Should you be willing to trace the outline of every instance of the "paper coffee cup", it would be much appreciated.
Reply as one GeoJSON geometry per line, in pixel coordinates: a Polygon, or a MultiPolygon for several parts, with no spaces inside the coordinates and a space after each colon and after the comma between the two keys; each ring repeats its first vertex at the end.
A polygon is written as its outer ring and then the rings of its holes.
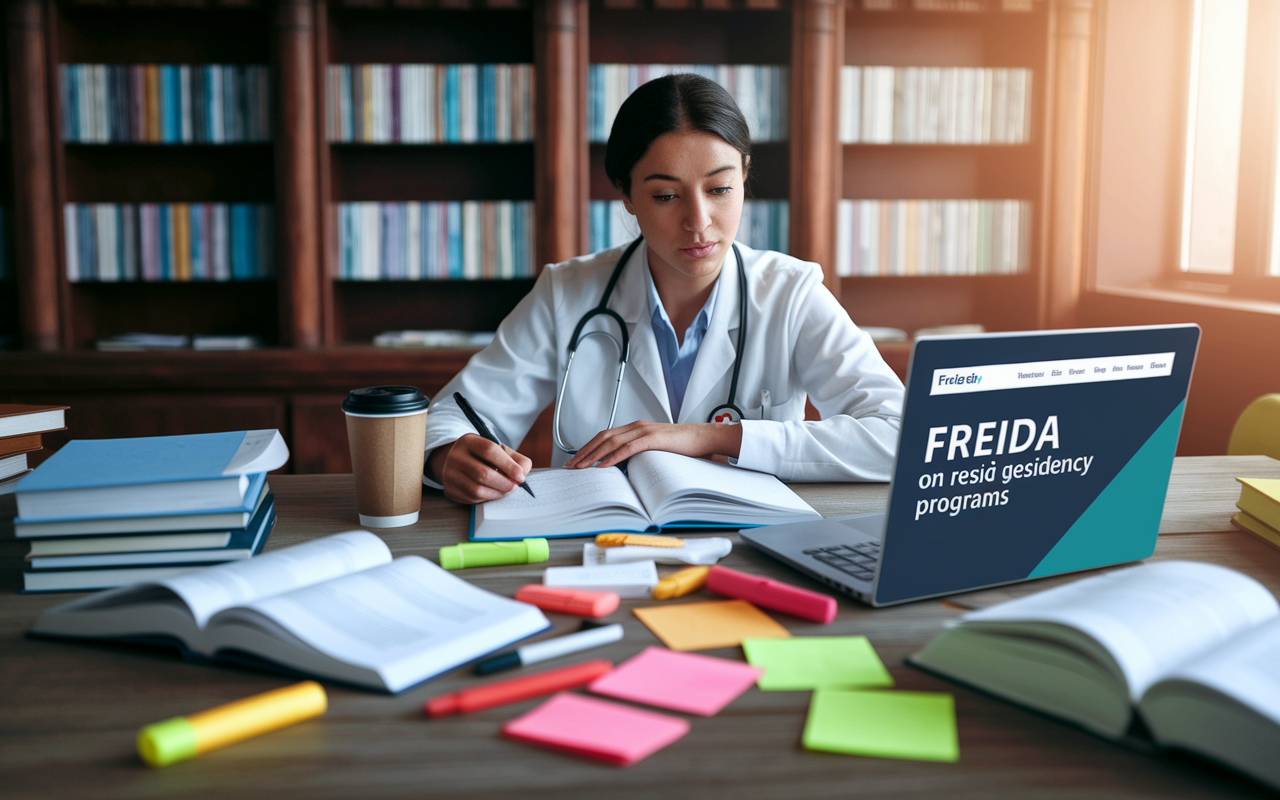
{"type": "Polygon", "coordinates": [[[429,401],[416,386],[379,386],[352,390],[342,405],[345,415],[355,483],[356,503],[360,524],[367,527],[388,528],[413,524],[418,520],[421,506],[426,414],[429,401]]]}

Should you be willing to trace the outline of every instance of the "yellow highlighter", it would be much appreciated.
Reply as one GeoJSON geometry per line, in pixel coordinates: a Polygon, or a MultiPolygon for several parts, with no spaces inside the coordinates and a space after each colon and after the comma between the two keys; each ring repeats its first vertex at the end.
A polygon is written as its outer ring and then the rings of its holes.
{"type": "Polygon", "coordinates": [[[138,753],[144,761],[154,767],[162,767],[197,756],[246,739],[282,728],[324,713],[327,707],[327,697],[322,687],[314,681],[306,681],[260,694],[184,717],[176,717],[140,728],[137,738],[138,753]]]}
{"type": "Polygon", "coordinates": [[[652,590],[652,595],[655,600],[662,600],[671,599],[683,596],[703,587],[706,583],[710,566],[694,566],[679,571],[659,581],[652,590]]]}
{"type": "Polygon", "coordinates": [[[641,534],[608,533],[596,535],[595,546],[603,548],[627,546],[628,545],[673,548],[678,548],[686,546],[684,540],[678,538],[641,534]]]}

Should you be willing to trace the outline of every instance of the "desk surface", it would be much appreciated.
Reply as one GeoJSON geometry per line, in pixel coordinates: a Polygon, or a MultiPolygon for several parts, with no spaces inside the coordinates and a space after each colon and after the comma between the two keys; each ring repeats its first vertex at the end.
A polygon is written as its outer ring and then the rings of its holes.
{"type": "MultiPolygon", "coordinates": [[[[957,702],[961,760],[953,765],[814,754],[799,746],[809,692],[748,692],[714,718],[693,717],[690,735],[632,768],[620,769],[501,740],[499,724],[536,705],[534,700],[469,716],[427,721],[420,711],[424,699],[477,681],[465,668],[394,697],[330,687],[330,711],[321,718],[160,771],[140,765],[132,742],[139,726],[287,684],[280,676],[191,665],[162,650],[26,639],[23,634],[41,610],[71,595],[16,595],[26,544],[12,539],[13,498],[0,498],[0,794],[8,798],[441,796],[604,797],[706,796],[743,798],[896,797],[910,795],[965,797],[1252,797],[1266,794],[1256,785],[1193,758],[1136,753],[1060,723],[934,678],[904,665],[904,657],[923,646],[962,605],[980,606],[1048,587],[1064,577],[874,611],[842,597],[838,619],[827,627],[778,616],[795,635],[867,634],[901,689],[952,692],[957,702]]],[[[1280,463],[1264,457],[1207,457],[1177,459],[1154,559],[1212,560],[1252,575],[1280,595],[1280,553],[1231,528],[1228,520],[1240,492],[1233,476],[1280,477],[1280,463]]],[[[269,549],[356,527],[350,475],[273,477],[280,519],[269,549]]],[[[382,533],[395,555],[418,554],[434,559],[438,548],[462,540],[467,511],[438,497],[428,497],[419,524],[382,533]]],[[[888,497],[885,485],[795,485],[796,490],[825,516],[881,511],[888,497]]],[[[624,623],[626,639],[590,654],[620,662],[657,640],[629,611],[652,601],[626,601],[612,617],[624,623]]],[[[508,597],[523,583],[540,581],[542,565],[468,570],[464,577],[508,597]]],[[[822,587],[745,546],[736,547],[724,564],[818,589],[822,587]]],[[[552,541],[550,566],[580,563],[582,539],[552,541]]],[[[577,619],[552,614],[553,636],[576,627],[577,619]]],[[[709,653],[741,660],[737,647],[709,653]]],[[[675,603],[711,599],[702,591],[675,603]]]]}

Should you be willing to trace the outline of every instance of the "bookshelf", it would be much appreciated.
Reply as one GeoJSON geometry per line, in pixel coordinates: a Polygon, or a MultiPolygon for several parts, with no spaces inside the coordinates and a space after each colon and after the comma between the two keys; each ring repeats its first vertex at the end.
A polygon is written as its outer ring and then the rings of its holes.
{"type": "MultiPolygon", "coordinates": [[[[856,143],[840,145],[841,198],[847,200],[941,200],[1022,201],[1030,210],[1028,258],[1018,274],[902,275],[862,275],[842,278],[842,296],[854,319],[864,324],[898,327],[909,331],[927,326],[978,322],[993,330],[1035,328],[1038,322],[1037,254],[1042,244],[1046,196],[1045,168],[1050,75],[1053,53],[1052,4],[1047,2],[891,3],[857,0],[846,8],[843,62],[848,66],[898,68],[900,88],[902,68],[1029,70],[1031,75],[1025,142],[991,144],[856,143]]],[[[901,114],[905,93],[901,91],[894,103],[901,114]]],[[[968,97],[955,88],[956,100],[968,97]]]]}
{"type": "MultiPolygon", "coordinates": [[[[617,198],[603,173],[603,144],[587,142],[589,64],[762,64],[788,70],[788,123],[782,140],[757,143],[749,186],[754,199],[788,202],[790,253],[825,265],[828,285],[860,324],[907,327],[978,321],[995,330],[1048,324],[1068,308],[1083,208],[1084,113],[1089,75],[1091,0],[895,0],[15,0],[7,5],[5,67],[12,97],[0,185],[17,199],[11,221],[16,281],[0,281],[0,337],[10,333],[28,353],[0,353],[1,401],[67,402],[75,436],[168,433],[271,423],[289,435],[295,472],[347,469],[339,402],[347,389],[375,383],[415,382],[432,394],[464,363],[471,351],[387,351],[369,345],[384,330],[426,328],[493,329],[528,290],[533,279],[437,280],[342,280],[338,204],[510,200],[531,203],[536,218],[535,265],[567,259],[589,249],[589,202],[617,198]],[[61,141],[59,64],[268,64],[272,75],[271,142],[239,144],[85,144],[61,141]],[[68,282],[62,212],[65,203],[161,203],[270,203],[274,211],[274,278],[252,281],[68,282]],[[534,96],[532,141],[424,143],[330,141],[326,76],[332,65],[531,64],[534,96]],[[838,130],[840,69],[843,65],[1017,67],[1033,72],[1031,140],[1017,145],[841,145],[838,130]],[[835,269],[837,206],[841,199],[950,199],[1024,199],[1034,210],[1029,268],[1016,276],[840,277],[835,269]],[[267,349],[240,353],[101,353],[90,350],[95,339],[135,330],[163,333],[249,333],[261,337],[267,349]],[[977,10],[932,11],[937,5],[977,10]]],[[[549,433],[541,423],[523,444],[539,464],[550,456],[549,433]]],[[[896,369],[905,368],[904,348],[886,350],[896,369]]]]}

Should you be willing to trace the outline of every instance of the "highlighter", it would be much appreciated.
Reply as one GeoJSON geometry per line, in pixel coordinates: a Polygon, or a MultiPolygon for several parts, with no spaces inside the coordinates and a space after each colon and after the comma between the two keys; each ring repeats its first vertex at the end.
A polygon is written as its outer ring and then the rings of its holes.
{"type": "Polygon", "coordinates": [[[267,692],[190,715],[177,717],[142,727],[137,735],[137,748],[142,759],[153,767],[162,767],[323,714],[327,707],[327,697],[322,687],[314,681],[305,681],[287,687],[267,692]]]}
{"type": "Polygon", "coordinates": [[[544,610],[596,618],[612,613],[619,606],[620,596],[612,592],[598,592],[546,586],[539,584],[530,584],[520,588],[514,596],[517,601],[528,603],[544,610]]]}
{"type": "Polygon", "coordinates": [[[438,717],[464,713],[471,713],[587,685],[612,670],[612,663],[605,660],[594,660],[567,667],[552,670],[521,678],[437,696],[424,703],[424,713],[429,717],[438,717]]]}
{"type": "Polygon", "coordinates": [[[686,595],[701,588],[706,584],[707,576],[710,570],[709,566],[694,566],[679,571],[660,580],[654,587],[652,591],[653,599],[658,600],[672,599],[686,595]]]}
{"type": "Polygon", "coordinates": [[[707,579],[707,588],[719,594],[748,601],[756,605],[825,624],[834,620],[837,612],[837,601],[831,596],[807,590],[777,581],[718,566],[710,567],[707,579]]]}
{"type": "Polygon", "coordinates": [[[544,562],[549,559],[549,548],[546,538],[528,538],[521,541],[466,543],[439,548],[439,559],[442,567],[451,570],[475,567],[544,562]]]}

